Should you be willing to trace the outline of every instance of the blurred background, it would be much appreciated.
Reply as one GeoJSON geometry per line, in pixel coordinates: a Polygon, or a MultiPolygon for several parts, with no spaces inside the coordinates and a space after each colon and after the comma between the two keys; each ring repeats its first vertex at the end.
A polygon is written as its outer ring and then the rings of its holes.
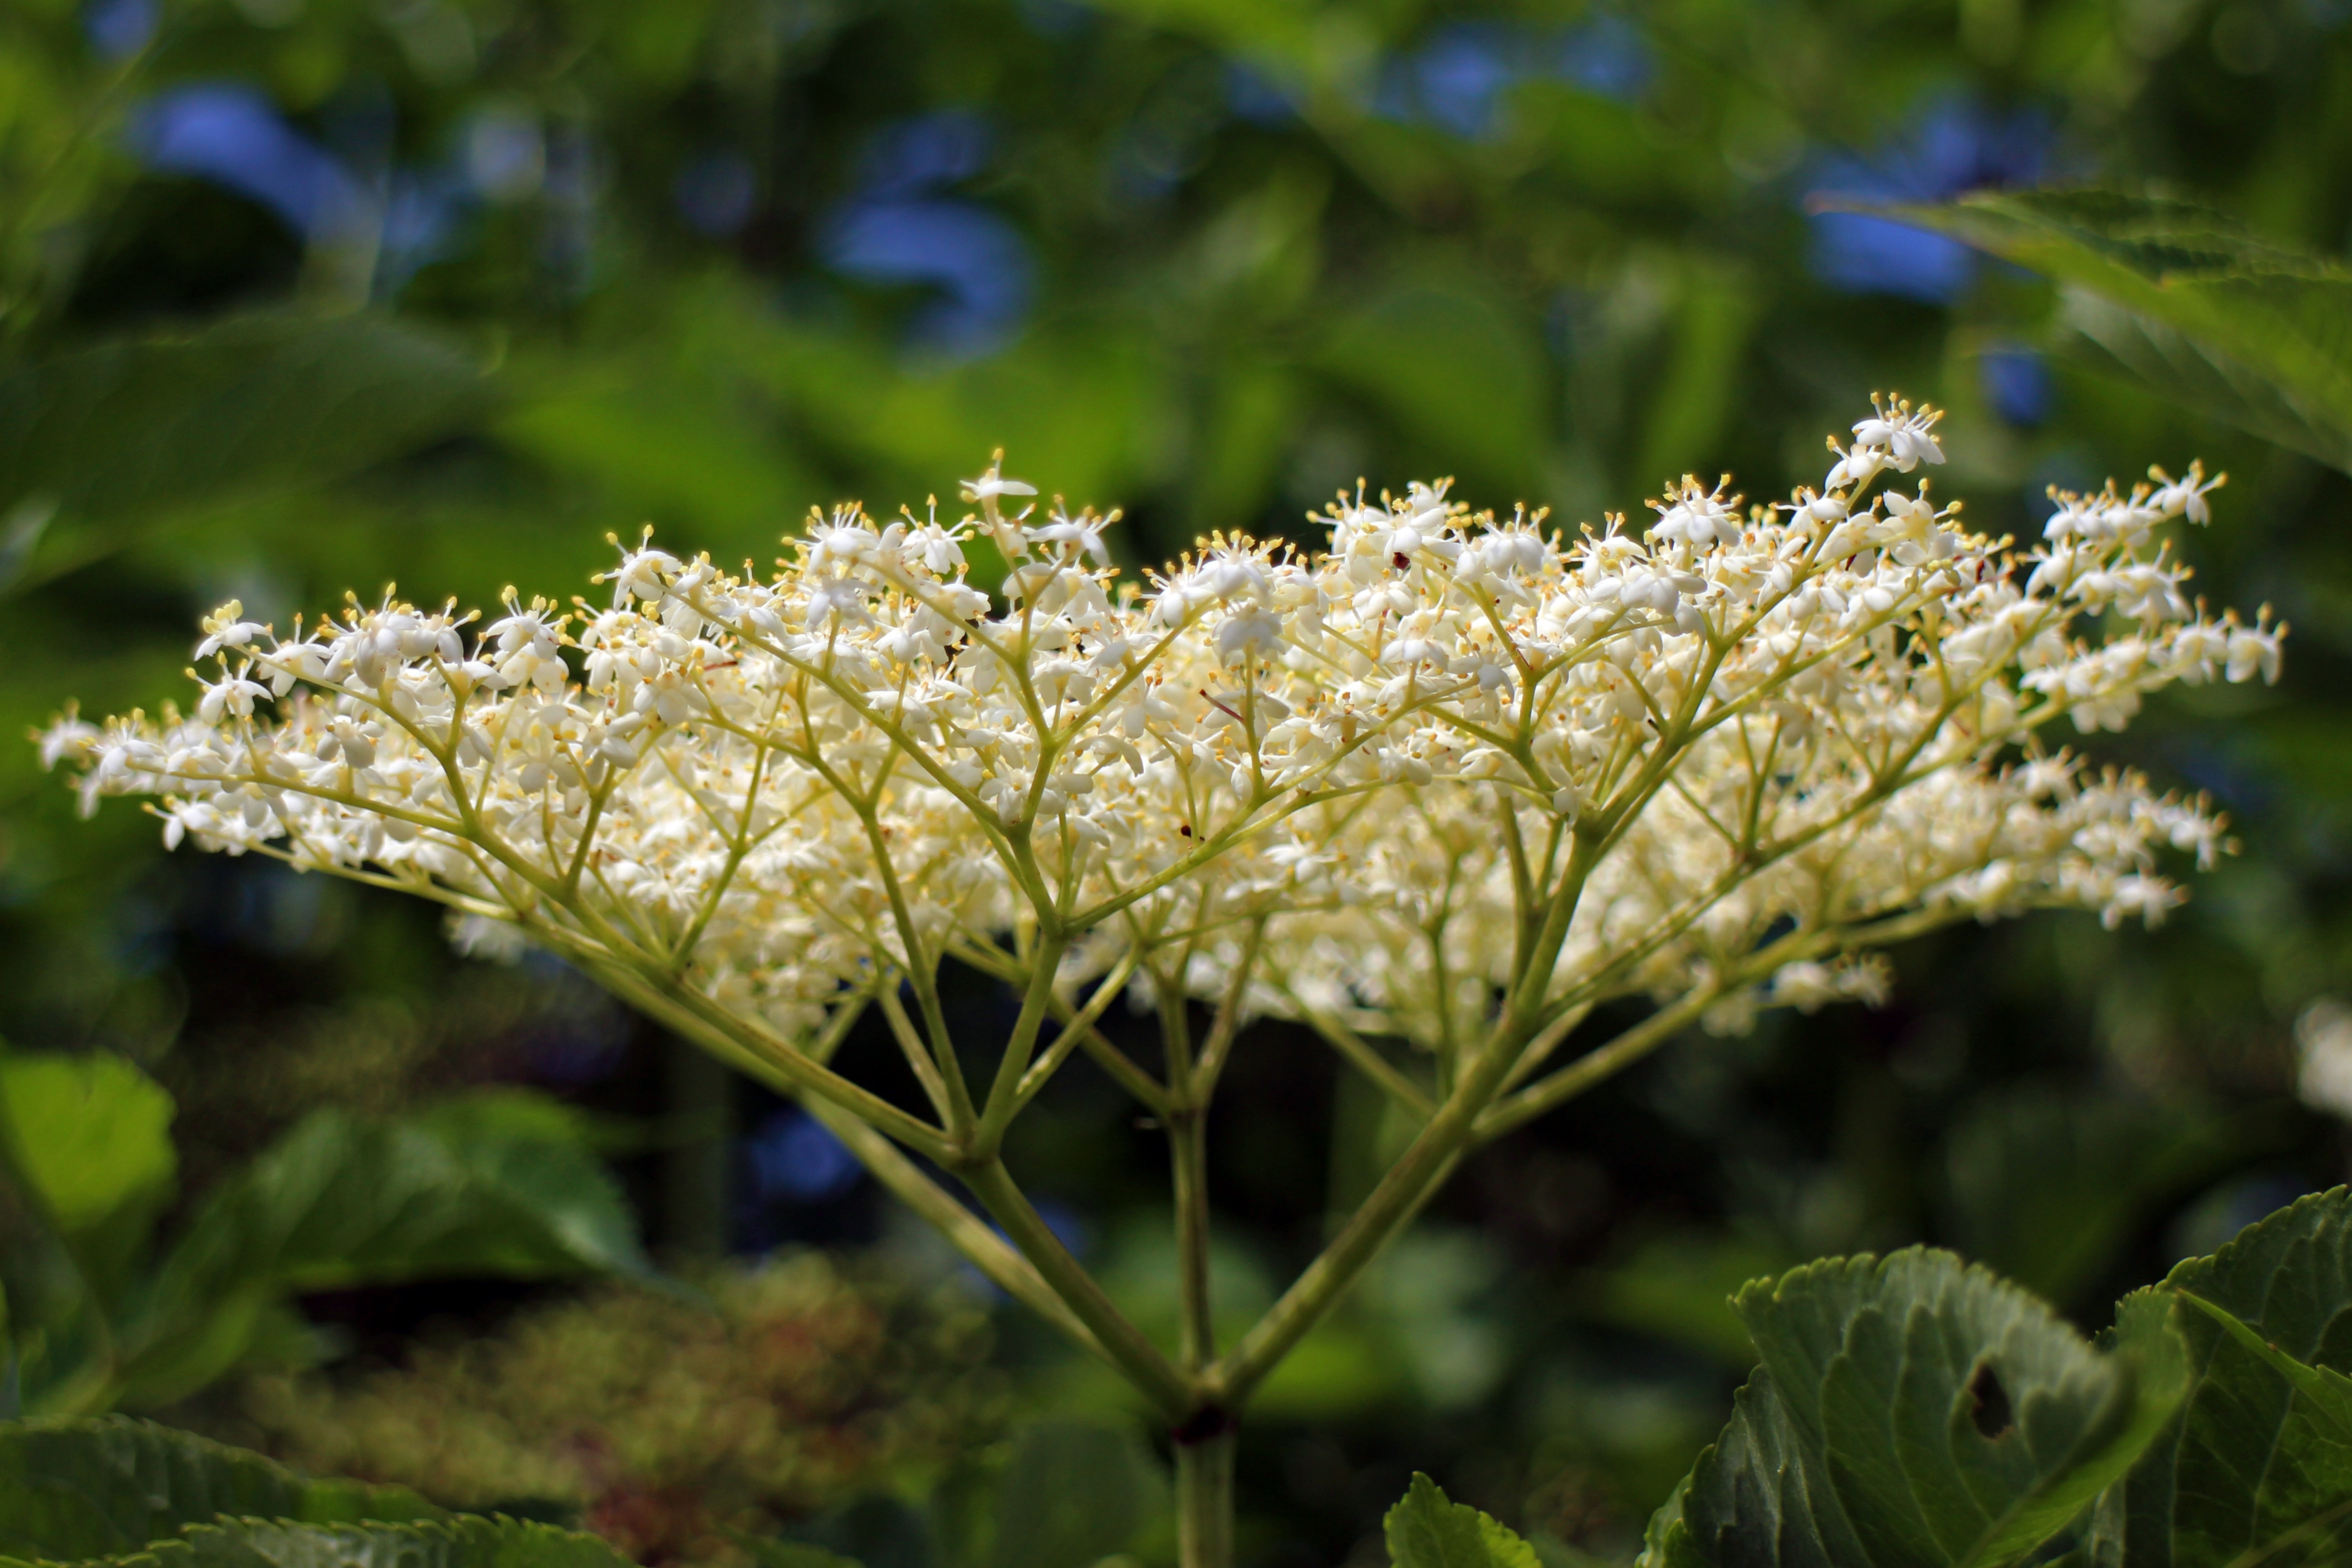
{"type": "MultiPolygon", "coordinates": [[[[2173,189],[2326,257],[2352,242],[2352,5],[2343,0],[1683,0],[1622,7],[1366,0],[8,0],[0,13],[0,592],[10,633],[0,731],[178,696],[197,616],[227,596],[278,625],[394,581],[416,598],[585,592],[614,531],[763,561],[813,502],[922,503],[989,459],[1073,502],[1126,508],[1113,542],[1134,570],[1219,527],[1288,533],[1338,487],[1452,473],[1477,504],[1544,503],[1568,524],[1640,504],[1687,468],[1769,497],[1808,479],[1875,388],[1948,406],[1941,487],[1992,531],[2034,531],[2046,491],[2201,458],[2232,475],[2211,527],[2182,541],[2217,603],[2274,604],[2294,630],[2277,688],[2179,690],[2095,752],[2219,798],[2242,847],[2163,931],[2107,932],[2078,916],[1952,932],[1904,951],[1890,1006],[1772,1018],[1746,1040],[1691,1039],[1477,1158],[1346,1312],[1270,1387],[1241,1461],[1245,1556],[1272,1564],[1379,1562],[1378,1519],[1414,1468],[1546,1541],[1555,1557],[1619,1557],[1724,1415],[1751,1354],[1722,1294],[1818,1253],[1937,1241],[1999,1267],[2096,1328],[2114,1296],[2345,1170],[2352,1095],[2351,479],[2042,353],[2052,286],[1925,232],[1808,207],[1822,194],[1894,202],[2075,179],[2173,189]]],[[[681,1270],[768,1257],[670,1401],[769,1379],[789,1429],[735,1447],[567,1379],[694,1341],[667,1300],[467,1278],[304,1297],[323,1373],[264,1368],[206,1391],[182,1416],[318,1465],[553,1501],[656,1562],[697,1561],[743,1496],[786,1521],[922,1479],[1031,1411],[1118,1413],[1118,1394],[930,1250],[813,1121],[688,1054],[551,961],[499,965],[452,952],[431,909],[270,866],[160,850],[154,823],[119,805],[87,825],[23,744],[0,750],[0,1027],[16,1047],[119,1052],[174,1096],[182,1209],[319,1107],[387,1118],[487,1084],[534,1087],[588,1111],[654,1255],[681,1270]]],[[[1244,1042],[1212,1133],[1234,1312],[1279,1288],[1397,1131],[1311,1039],[1266,1026],[1244,1042]]],[[[1080,1066],[1040,1102],[1013,1156],[1069,1238],[1146,1317],[1169,1315],[1161,1141],[1080,1066]]],[[[1010,1001],[967,977],[955,1002],[981,1029],[1010,1001]]]]}

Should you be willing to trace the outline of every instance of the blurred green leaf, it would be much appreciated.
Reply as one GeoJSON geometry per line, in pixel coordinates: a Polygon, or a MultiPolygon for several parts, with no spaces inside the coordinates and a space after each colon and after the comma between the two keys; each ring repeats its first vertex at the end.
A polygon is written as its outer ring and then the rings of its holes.
{"type": "Polygon", "coordinates": [[[439,1276],[560,1277],[604,1271],[642,1274],[648,1270],[625,1200],[602,1163],[578,1142],[556,1134],[561,1118],[526,1108],[514,1090],[492,1090],[404,1121],[366,1121],[332,1109],[314,1112],[208,1197],[166,1258],[132,1338],[142,1348],[125,1370],[125,1402],[149,1405],[182,1396],[235,1365],[248,1351],[268,1305],[285,1294],[439,1276]]]}
{"type": "Polygon", "coordinates": [[[325,317],[289,313],[233,319],[182,333],[111,342],[0,374],[0,513],[12,513],[30,500],[56,507],[71,537],[52,536],[18,574],[46,576],[111,546],[124,529],[271,489],[336,477],[459,429],[486,405],[489,384],[478,362],[440,333],[373,313],[325,317]]]}
{"type": "Polygon", "coordinates": [[[122,1417],[0,1423],[0,1555],[65,1561],[132,1553],[185,1526],[228,1514],[324,1523],[428,1519],[439,1511],[405,1489],[307,1478],[259,1456],[173,1429],[122,1417]]]}
{"type": "Polygon", "coordinates": [[[1440,462],[1483,491],[1532,486],[1548,439],[1544,409],[1546,373],[1533,331],[1473,280],[1456,279],[1405,283],[1338,325],[1320,355],[1322,368],[1392,420],[1410,438],[1412,450],[1397,455],[1408,464],[1440,462]]]}
{"type": "MultiPolygon", "coordinates": [[[[80,1561],[110,1568],[624,1568],[627,1561],[595,1536],[509,1518],[459,1517],[397,1523],[321,1524],[256,1519],[227,1519],[184,1527],[176,1538],[155,1541],[135,1552],[80,1561]]],[[[14,1559],[0,1558],[0,1566],[21,1568],[14,1559]]]]}
{"type": "Polygon", "coordinates": [[[2225,216],[2183,201],[2094,188],[1970,194],[1943,206],[1855,207],[1950,235],[2070,286],[2063,320],[2075,346],[2106,367],[2127,370],[2160,395],[2352,473],[2352,273],[2337,262],[2263,242],[2225,216]]]}
{"type": "Polygon", "coordinates": [[[559,470],[593,479],[621,507],[639,508],[643,517],[615,516],[619,527],[648,520],[697,531],[696,547],[750,546],[782,531],[809,504],[827,498],[789,445],[784,411],[764,389],[728,372],[726,354],[689,339],[638,346],[583,363],[580,355],[533,363],[530,393],[519,396],[497,424],[507,443],[559,470]]]}
{"type": "Polygon", "coordinates": [[[734,1537],[736,1543],[758,1568],[864,1568],[856,1560],[808,1542],[794,1540],[757,1538],[738,1533],[734,1537]]]}
{"type": "MultiPolygon", "coordinates": [[[[1728,267],[1687,267],[1664,375],[1654,394],[1647,415],[1634,480],[1644,487],[1671,481],[1694,462],[1703,464],[1722,456],[1722,440],[1740,381],[1738,367],[1759,317],[1759,304],[1748,279],[1728,267]]],[[[1712,483],[1713,473],[1700,475],[1712,483]]]]}
{"type": "Polygon", "coordinates": [[[941,1477],[919,1509],[893,1495],[869,1496],[794,1527],[791,1537],[753,1551],[760,1568],[823,1568],[844,1562],[866,1568],[1081,1568],[1139,1544],[1139,1536],[1164,1519],[1170,1505],[1165,1474],[1128,1422],[1045,1419],[1022,1428],[1007,1453],[973,1456],[941,1477]]]}
{"type": "Polygon", "coordinates": [[[1621,1260],[1599,1271],[1591,1287],[1593,1315],[1612,1325],[1686,1344],[1738,1369],[1754,1364],[1756,1348],[1731,1300],[1747,1282],[1788,1268],[1793,1260],[1783,1253],[1743,1235],[1678,1231],[1657,1236],[1639,1244],[1621,1260]]]}
{"type": "Polygon", "coordinates": [[[297,1291],[461,1271],[532,1276],[591,1268],[635,1273],[646,1268],[622,1193],[600,1162],[535,1118],[520,1126],[512,1090],[494,1090],[487,1102],[469,1096],[404,1121],[366,1121],[332,1109],[313,1112],[205,1202],[168,1267],[175,1270],[212,1267],[242,1278],[268,1277],[297,1291]]]}
{"type": "Polygon", "coordinates": [[[1983,1097],[1961,1112],[1947,1138],[1944,1164],[1948,1234],[1960,1252],[2053,1300],[2071,1304],[2111,1268],[2147,1215],[2179,1198],[2281,1135],[2277,1117],[2251,1114],[2230,1118],[2196,1108],[2146,1104],[2110,1094],[2074,1094],[2051,1083],[2025,1082],[1983,1097]]]}
{"type": "Polygon", "coordinates": [[[1074,1421],[1045,1421],[1024,1429],[997,1485],[993,1568],[1081,1568],[1126,1546],[1166,1498],[1160,1472],[1129,1427],[1074,1421]]]}
{"type": "Polygon", "coordinates": [[[1406,1496],[1390,1510],[1384,1520],[1384,1534],[1393,1568],[1540,1568],[1540,1560],[1532,1545],[1485,1513],[1467,1505],[1453,1503],[1429,1477],[1416,1472],[1406,1496]]]}
{"type": "Polygon", "coordinates": [[[1747,1564],[1795,1559],[1833,1565],[1995,1564],[2017,1562],[2064,1526],[2141,1453],[2173,1406],[2160,1343],[2102,1355],[2031,1295],[1948,1254],[1916,1247],[1890,1257],[1825,1260],[1745,1289],[1737,1303],[1764,1360],[1738,1397],[1732,1421],[1650,1527],[1644,1564],[1747,1564]]]}
{"type": "Polygon", "coordinates": [[[2126,1480],[2101,1502],[2087,1557],[2104,1568],[2211,1568],[2249,1562],[2282,1565],[2341,1562],[2352,1543],[2352,1461],[2347,1461],[2346,1373],[2352,1370],[2352,1191],[2341,1187],[2301,1200],[2260,1222],[2211,1257],[2183,1262],[2161,1284],[2126,1298],[2119,1316],[2167,1319],[2186,1346],[2190,1382],[2179,1413],[2126,1480]]]}
{"type": "Polygon", "coordinates": [[[11,1174],[26,1186],[44,1216],[69,1239],[118,1224],[135,1225],[140,1234],[173,1185],[178,1162],[168,1132],[175,1109],[171,1096],[135,1065],[107,1052],[76,1055],[0,1051],[0,1148],[11,1174]]]}
{"type": "MultiPolygon", "coordinates": [[[[862,1498],[794,1527],[794,1533],[773,1543],[784,1552],[805,1547],[866,1568],[972,1568],[981,1554],[971,1543],[978,1531],[959,1517],[977,1490],[982,1467],[967,1463],[951,1468],[922,1508],[897,1496],[878,1495],[862,1498]]],[[[770,1558],[763,1552],[758,1556],[762,1568],[825,1568],[822,1563],[770,1558]]]]}

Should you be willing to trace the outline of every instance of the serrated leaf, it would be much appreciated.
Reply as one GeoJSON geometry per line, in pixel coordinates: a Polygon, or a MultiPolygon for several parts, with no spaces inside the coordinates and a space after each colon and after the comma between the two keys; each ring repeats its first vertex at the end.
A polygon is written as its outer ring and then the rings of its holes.
{"type": "Polygon", "coordinates": [[[1384,1520],[1384,1535],[1394,1568],[1540,1568],[1540,1560],[1532,1545],[1489,1516],[1469,1505],[1454,1503],[1428,1475],[1416,1472],[1406,1496],[1391,1508],[1384,1520]]]}
{"type": "Polygon", "coordinates": [[[2161,1285],[2128,1296],[2118,1309],[2119,1323],[2167,1321],[2187,1349],[2188,1386],[2179,1412],[2123,1484],[2103,1498],[2089,1546],[2089,1561],[2102,1568],[2217,1568],[2257,1560],[2268,1568],[2338,1561],[2352,1550],[2352,1472],[2332,1394],[2316,1397],[2281,1368],[2281,1361],[2305,1369],[2315,1390],[2334,1390],[2352,1369],[2352,1190],[2340,1188],[2300,1200],[2246,1230],[2216,1254],[2179,1264],[2161,1285]]]}
{"type": "Polygon", "coordinates": [[[2169,402],[2223,421],[2339,469],[2352,468],[2352,436],[2340,422],[2255,364],[2221,351],[2218,341],[2193,336],[2082,288],[2069,287],[2063,290],[2053,346],[2060,357],[2094,373],[2137,381],[2169,402]]]}
{"type": "Polygon", "coordinates": [[[1948,1254],[1917,1247],[1888,1257],[1826,1260],[1746,1288],[1735,1303],[1764,1361],[1738,1398],[1733,1420],[1649,1531],[1648,1564],[1805,1563],[1832,1568],[2005,1564],[2021,1560],[2069,1523],[2148,1443],[2168,1411],[2173,1381],[2142,1362],[2153,1350],[2102,1355],[2030,1294],[1948,1254]]]}
{"type": "Polygon", "coordinates": [[[2233,1315],[2193,1294],[2182,1291],[2180,1300],[2215,1320],[2229,1336],[2284,1379],[2308,1405],[2317,1423],[2332,1430],[2331,1446],[2337,1451],[2327,1458],[2340,1468],[2336,1489],[2344,1496],[2352,1496],[2352,1380],[2330,1368],[2308,1366],[2286,1355],[2233,1315]]]}
{"type": "Polygon", "coordinates": [[[135,1553],[79,1560],[75,1568],[625,1568],[626,1560],[597,1537],[533,1521],[476,1515],[404,1523],[320,1524],[285,1520],[228,1519],[186,1526],[173,1538],[154,1542],[135,1553]]]}
{"type": "Polygon", "coordinates": [[[1759,1366],[1735,1397],[1734,1415],[1717,1443],[1703,1450],[1690,1473],[1646,1528],[1641,1568],[1687,1568],[1787,1563],[1792,1568],[1839,1568],[1870,1562],[1835,1497],[1819,1445],[1807,1442],[1779,1395],[1768,1369],[1759,1366]]]}
{"type": "Polygon", "coordinates": [[[2062,319],[2074,350],[2110,368],[2125,368],[2163,395],[2352,472],[2352,271],[2332,260],[2267,244],[2225,216],[2180,201],[2108,191],[2076,189],[1972,194],[1949,204],[1860,209],[1946,233],[2068,285],[2073,292],[2062,319]]]}
{"type": "Polygon", "coordinates": [[[404,1489],[310,1479],[262,1457],[176,1430],[121,1416],[89,1419],[0,1423],[0,1554],[29,1559],[74,1560],[136,1552],[187,1526],[226,1513],[320,1522],[413,1520],[431,1517],[438,1511],[404,1489]]]}

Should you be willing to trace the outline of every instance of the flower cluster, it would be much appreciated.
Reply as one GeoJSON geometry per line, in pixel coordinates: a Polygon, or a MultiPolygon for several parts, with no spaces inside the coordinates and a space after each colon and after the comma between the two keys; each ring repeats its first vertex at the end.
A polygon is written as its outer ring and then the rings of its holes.
{"type": "MultiPolygon", "coordinates": [[[[476,933],[505,928],[803,1047],[845,1006],[895,999],[949,956],[1044,986],[1066,1020],[1088,980],[1300,1016],[1349,1045],[1386,1033],[1444,1056],[1506,1034],[1515,1085],[1599,1002],[1644,994],[1673,1017],[1738,1028],[1760,1007],[1879,994],[1875,948],[1934,923],[2061,905],[2153,921],[2182,896],[2158,867],[2171,851],[2207,864],[2226,847],[2215,816],[2128,773],[2092,768],[2043,735],[2118,730],[2164,684],[2274,678],[2284,626],[2196,605],[2159,525],[2207,515],[2204,474],[2055,499],[2043,540],[2027,548],[1970,531],[1921,475],[1944,460],[1933,409],[1876,400],[1819,486],[1765,507],[1685,476],[1641,529],[1616,516],[1569,534],[1537,513],[1474,513],[1441,483],[1337,499],[1323,549],[1220,534],[1140,585],[1108,566],[1103,515],[1039,504],[996,464],[964,487],[968,516],[815,514],[772,575],[625,547],[599,604],[509,597],[490,622],[386,597],[278,636],[228,604],[205,622],[195,711],[54,724],[43,754],[79,766],[84,796],[153,796],[168,838],[404,887],[454,905],[476,933]],[[993,596],[969,581],[964,547],[982,537],[1011,563],[993,596]]],[[[945,1040],[915,1041],[943,1125],[964,1112],[945,1040]]]]}

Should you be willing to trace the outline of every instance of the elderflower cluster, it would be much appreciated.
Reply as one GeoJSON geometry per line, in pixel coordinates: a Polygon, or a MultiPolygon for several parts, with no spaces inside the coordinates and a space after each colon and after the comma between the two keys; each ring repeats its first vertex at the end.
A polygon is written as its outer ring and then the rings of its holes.
{"type": "Polygon", "coordinates": [[[625,550],[600,604],[509,597],[490,621],[386,598],[278,636],[230,604],[205,621],[195,709],[88,722],[68,712],[40,739],[45,761],[76,765],[83,797],[152,796],[169,843],[283,858],[441,898],[478,931],[515,928],[601,968],[671,977],[731,1013],[805,1041],[834,1010],[953,956],[1010,976],[1047,962],[1065,998],[1098,975],[1151,994],[1226,995],[1341,1033],[1386,1032],[1439,1052],[1472,1045],[1510,994],[1557,1037],[1611,996],[1641,994],[1728,1029],[1761,1008],[1882,994],[1877,947],[1935,923],[2061,905],[2152,922],[2182,897],[2158,867],[2172,853],[2208,866],[2227,846],[2209,808],[2053,748],[2045,732],[2118,731],[2159,686],[2275,677],[2284,626],[2203,610],[2158,526],[2207,516],[2203,473],[2056,500],[2042,540],[2026,548],[1970,531],[1918,474],[1944,461],[1933,409],[1876,400],[1819,486],[1764,507],[1685,476],[1639,529],[1616,515],[1570,535],[1537,514],[1473,512],[1441,482],[1333,503],[1316,548],[1218,533],[1141,585],[1108,567],[1103,515],[1036,505],[998,463],[963,487],[969,516],[875,519],[853,504],[814,516],[766,577],[641,543],[625,550]],[[982,537],[1012,564],[993,596],[969,581],[964,547],[982,537]]]}

